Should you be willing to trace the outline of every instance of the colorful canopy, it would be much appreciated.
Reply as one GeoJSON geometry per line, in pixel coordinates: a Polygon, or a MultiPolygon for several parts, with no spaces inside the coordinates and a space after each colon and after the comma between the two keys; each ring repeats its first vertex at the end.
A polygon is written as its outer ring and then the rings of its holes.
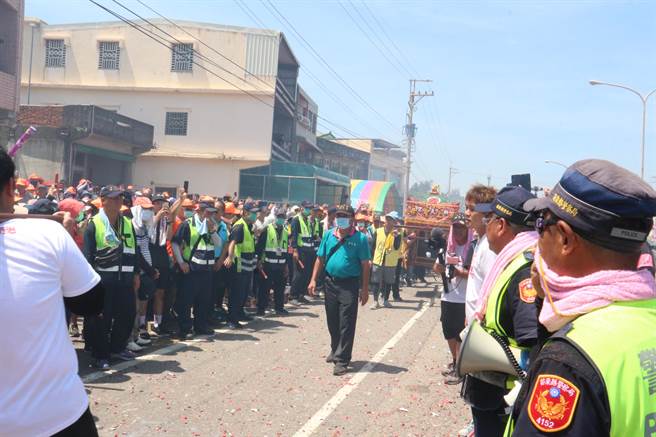
{"type": "Polygon", "coordinates": [[[390,182],[363,180],[351,180],[351,205],[356,209],[362,205],[368,205],[370,209],[376,212],[381,212],[398,208],[397,199],[398,195],[394,187],[395,183],[390,182]]]}

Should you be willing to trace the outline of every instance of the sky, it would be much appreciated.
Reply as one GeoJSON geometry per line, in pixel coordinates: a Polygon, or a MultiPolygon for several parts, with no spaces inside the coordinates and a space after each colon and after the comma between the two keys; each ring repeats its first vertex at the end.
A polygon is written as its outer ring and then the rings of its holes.
{"type": "MultiPolygon", "coordinates": [[[[554,186],[564,169],[548,160],[567,165],[584,158],[608,159],[639,174],[642,115],[642,104],[638,96],[619,88],[589,85],[591,79],[626,85],[646,94],[656,88],[656,1],[527,0],[483,1],[455,0],[269,0],[288,21],[278,20],[267,0],[142,0],[167,18],[282,30],[301,65],[300,84],[319,105],[319,114],[357,136],[380,138],[402,145],[410,79],[429,79],[433,82],[418,84],[418,91],[434,91],[434,96],[421,99],[414,117],[417,133],[411,181],[433,180],[447,190],[450,166],[454,169],[451,188],[466,191],[473,183],[480,182],[502,187],[510,181],[510,174],[531,173],[533,186],[554,186]],[[322,62],[318,60],[291,29],[291,25],[348,85],[344,86],[322,62]]],[[[26,0],[26,16],[36,16],[51,24],[114,20],[111,16],[87,0],[26,0]]],[[[645,180],[656,183],[656,95],[648,104],[647,116],[645,180]]],[[[135,0],[119,0],[146,18],[155,16],[135,0]]],[[[96,0],[116,11],[121,8],[111,0],[96,0]]],[[[332,126],[337,137],[349,134],[332,126]]]]}

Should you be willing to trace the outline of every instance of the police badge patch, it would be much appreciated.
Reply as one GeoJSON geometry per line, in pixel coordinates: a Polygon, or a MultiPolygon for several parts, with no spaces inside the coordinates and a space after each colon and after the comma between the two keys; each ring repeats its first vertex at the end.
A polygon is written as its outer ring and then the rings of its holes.
{"type": "Polygon", "coordinates": [[[534,303],[537,295],[537,292],[533,286],[532,282],[530,278],[529,278],[520,282],[518,287],[519,291],[520,298],[523,302],[531,304],[534,303]]]}
{"type": "Polygon", "coordinates": [[[580,393],[579,389],[569,381],[557,375],[541,374],[537,378],[530,399],[528,406],[528,414],[531,421],[536,428],[544,432],[557,432],[566,429],[571,423],[580,393]]]}

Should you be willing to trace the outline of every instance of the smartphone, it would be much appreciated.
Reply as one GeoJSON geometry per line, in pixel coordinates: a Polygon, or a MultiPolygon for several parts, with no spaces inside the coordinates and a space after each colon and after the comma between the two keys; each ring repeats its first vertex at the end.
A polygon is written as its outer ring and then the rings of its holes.
{"type": "Polygon", "coordinates": [[[183,182],[183,186],[184,192],[188,194],[189,192],[189,182],[190,181],[186,180],[183,182]]]}

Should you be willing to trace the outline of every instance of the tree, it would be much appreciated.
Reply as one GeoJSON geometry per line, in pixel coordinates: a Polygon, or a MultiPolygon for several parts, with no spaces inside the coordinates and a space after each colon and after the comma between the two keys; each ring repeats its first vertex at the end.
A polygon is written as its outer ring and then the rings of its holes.
{"type": "Polygon", "coordinates": [[[432,180],[426,180],[424,181],[418,181],[411,185],[409,192],[409,196],[415,199],[420,201],[424,201],[428,198],[433,182],[432,180]]]}

